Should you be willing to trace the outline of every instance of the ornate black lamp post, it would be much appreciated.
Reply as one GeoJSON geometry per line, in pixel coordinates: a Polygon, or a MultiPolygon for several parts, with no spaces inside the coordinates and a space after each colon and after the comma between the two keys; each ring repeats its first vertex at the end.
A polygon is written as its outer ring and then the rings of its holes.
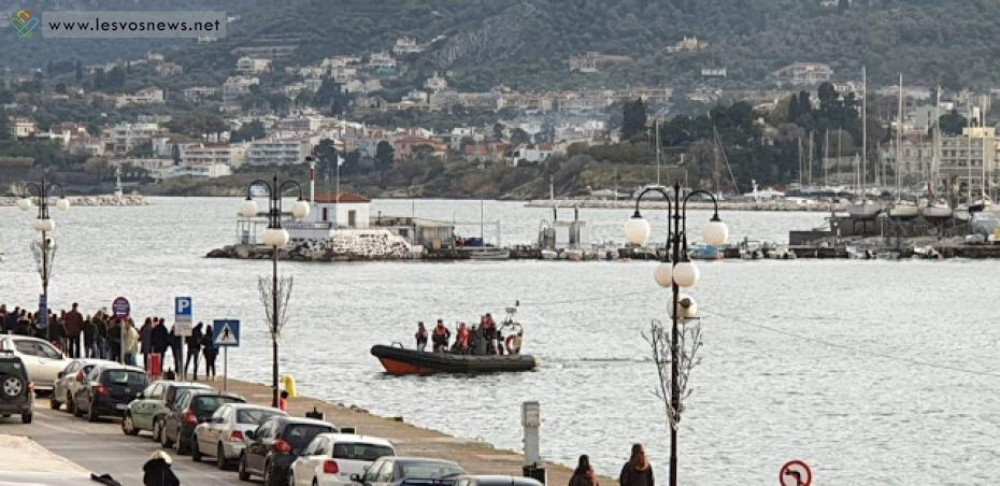
{"type": "Polygon", "coordinates": [[[635,213],[625,225],[626,240],[635,245],[643,245],[649,238],[651,231],[650,225],[641,215],[640,204],[644,196],[652,192],[659,193],[667,201],[668,221],[668,235],[662,261],[653,274],[655,279],[661,287],[670,287],[672,291],[672,301],[669,309],[672,321],[670,337],[670,372],[668,412],[671,428],[670,486],[678,486],[678,427],[682,410],[681,393],[686,384],[680,384],[683,355],[681,329],[679,324],[697,316],[697,307],[692,298],[680,295],[680,289],[694,287],[701,276],[698,268],[688,259],[687,236],[687,203],[694,195],[705,195],[713,202],[714,210],[713,218],[703,227],[703,236],[706,243],[717,246],[724,244],[728,237],[728,228],[718,217],[718,205],[714,196],[705,190],[696,190],[683,197],[680,185],[675,183],[671,191],[661,186],[649,187],[642,191],[637,199],[635,213]]]}
{"type": "Polygon", "coordinates": [[[55,223],[49,216],[49,197],[54,190],[58,192],[59,198],[56,203],[56,208],[63,212],[69,209],[70,203],[64,196],[61,186],[54,183],[47,183],[43,174],[40,183],[27,182],[21,184],[21,197],[17,202],[17,207],[23,211],[29,210],[36,203],[38,207],[38,215],[33,227],[41,234],[41,241],[31,243],[32,251],[38,261],[42,287],[42,299],[45,304],[39,317],[39,324],[45,325],[47,337],[51,340],[51,327],[48,322],[48,287],[55,247],[48,234],[54,231],[55,223]],[[36,202],[31,201],[33,196],[36,202]]]}
{"type": "Polygon", "coordinates": [[[256,180],[250,183],[247,189],[247,196],[241,207],[241,213],[244,217],[251,218],[258,215],[258,207],[252,196],[253,187],[265,188],[269,198],[268,225],[262,238],[264,244],[273,248],[272,259],[272,281],[270,290],[271,304],[270,319],[272,342],[272,383],[273,389],[272,406],[277,408],[279,399],[279,382],[278,339],[281,326],[280,320],[282,313],[279,307],[279,288],[277,266],[279,249],[287,244],[290,239],[289,232],[282,227],[282,196],[288,189],[295,189],[298,198],[292,209],[292,214],[295,219],[300,220],[308,216],[311,207],[303,198],[301,186],[293,180],[288,180],[279,185],[276,173],[271,182],[256,180]]]}

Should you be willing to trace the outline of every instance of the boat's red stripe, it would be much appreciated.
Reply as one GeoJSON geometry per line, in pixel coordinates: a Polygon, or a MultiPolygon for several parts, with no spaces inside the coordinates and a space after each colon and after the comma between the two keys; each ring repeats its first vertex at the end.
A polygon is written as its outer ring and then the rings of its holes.
{"type": "Polygon", "coordinates": [[[379,359],[387,373],[394,375],[421,374],[430,374],[435,372],[435,370],[429,368],[423,367],[409,363],[403,362],[388,358],[380,357],[379,359]]]}

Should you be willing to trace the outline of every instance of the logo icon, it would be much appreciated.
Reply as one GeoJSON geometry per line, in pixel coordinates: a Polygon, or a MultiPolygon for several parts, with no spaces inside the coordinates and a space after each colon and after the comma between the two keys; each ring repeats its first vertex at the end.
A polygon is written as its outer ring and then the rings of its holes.
{"type": "Polygon", "coordinates": [[[34,16],[32,10],[19,10],[15,16],[11,18],[10,22],[17,32],[18,37],[21,39],[32,39],[34,29],[40,24],[40,20],[34,16]]]}

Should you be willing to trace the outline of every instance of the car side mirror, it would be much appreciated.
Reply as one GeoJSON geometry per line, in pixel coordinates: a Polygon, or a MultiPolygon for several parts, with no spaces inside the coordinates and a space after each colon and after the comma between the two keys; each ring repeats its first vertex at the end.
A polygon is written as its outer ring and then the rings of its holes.
{"type": "Polygon", "coordinates": [[[65,372],[61,371],[57,374],[57,378],[63,378],[66,374],[65,372]]]}
{"type": "Polygon", "coordinates": [[[356,483],[363,483],[362,478],[360,474],[350,474],[350,480],[356,483]]]}
{"type": "Polygon", "coordinates": [[[254,431],[248,431],[244,433],[244,436],[249,440],[254,440],[256,439],[256,435],[254,431]]]}

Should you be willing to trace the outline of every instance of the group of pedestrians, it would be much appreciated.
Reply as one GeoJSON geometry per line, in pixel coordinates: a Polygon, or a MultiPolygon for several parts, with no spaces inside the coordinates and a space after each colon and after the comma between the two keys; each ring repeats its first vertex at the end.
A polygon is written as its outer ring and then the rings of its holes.
{"type": "Polygon", "coordinates": [[[131,317],[120,318],[109,314],[106,309],[99,310],[93,314],[84,316],[80,311],[78,303],[73,303],[70,310],[41,316],[39,312],[29,312],[26,308],[16,307],[10,308],[5,304],[0,304],[0,334],[11,334],[29,336],[48,341],[72,358],[89,358],[114,360],[133,366],[142,366],[149,371],[151,355],[160,355],[160,370],[164,369],[168,351],[173,356],[173,370],[183,370],[185,376],[191,369],[195,380],[198,376],[200,360],[204,359],[204,377],[215,379],[218,350],[214,342],[214,334],[211,325],[204,327],[200,321],[193,329],[190,336],[183,338],[175,333],[176,326],[169,327],[163,317],[146,317],[141,328],[137,329],[131,317]],[[182,350],[182,340],[188,350],[182,350]]]}
{"type": "Polygon", "coordinates": [[[490,313],[480,317],[479,325],[468,326],[463,322],[459,322],[456,330],[454,343],[451,342],[452,331],[444,324],[443,319],[438,319],[434,328],[428,331],[423,322],[419,322],[417,331],[415,335],[417,350],[425,351],[429,339],[432,344],[432,351],[437,352],[451,352],[457,354],[486,355],[504,355],[503,337],[490,313]]]}
{"type": "MultiPolygon", "coordinates": [[[[630,458],[622,468],[619,477],[619,486],[655,486],[652,468],[646,456],[644,448],[641,444],[633,444],[630,458]]],[[[599,482],[587,455],[581,455],[576,468],[567,486],[599,486],[599,482]]]]}

